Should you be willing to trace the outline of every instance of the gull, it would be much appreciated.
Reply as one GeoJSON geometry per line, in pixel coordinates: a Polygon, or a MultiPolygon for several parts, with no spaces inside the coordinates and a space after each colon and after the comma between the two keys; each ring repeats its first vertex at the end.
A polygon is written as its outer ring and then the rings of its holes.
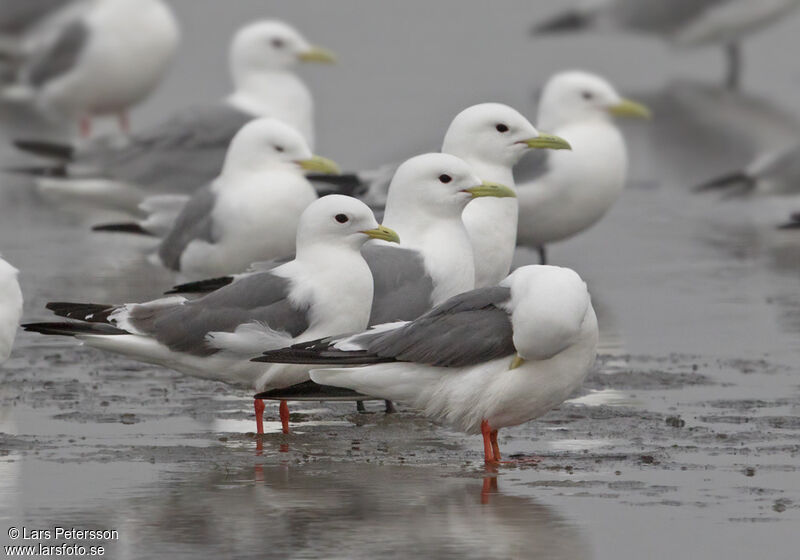
{"type": "Polygon", "coordinates": [[[7,98],[16,99],[31,98],[47,116],[79,122],[82,137],[90,137],[92,116],[115,114],[124,133],[129,133],[128,109],[145,99],[161,81],[174,57],[180,37],[178,24],[170,8],[161,0],[94,0],[69,21],[61,25],[56,35],[41,52],[34,53],[20,70],[20,83],[4,93],[7,98]]]}
{"type": "MultiPolygon", "coordinates": [[[[565,400],[582,384],[595,360],[598,340],[598,325],[586,284],[573,270],[549,266],[533,265],[519,268],[495,287],[477,289],[452,298],[414,321],[380,326],[359,334],[333,337],[297,344],[285,349],[266,351],[256,362],[314,365],[310,377],[317,383],[354,390],[359,393],[408,403],[434,419],[441,420],[471,434],[483,434],[485,462],[498,463],[501,459],[497,438],[499,428],[517,425],[539,417],[565,400]]],[[[256,394],[256,398],[271,397],[273,392],[256,394]]]]}
{"type": "Polygon", "coordinates": [[[800,5],[800,0],[767,0],[763,1],[741,0],[587,0],[547,21],[534,25],[533,30],[534,35],[576,31],[595,28],[618,28],[661,36],[679,46],[696,47],[711,45],[723,45],[726,49],[728,64],[726,83],[732,89],[737,88],[740,82],[741,64],[740,42],[747,36],[781,19],[800,5]]]}
{"type": "Polygon", "coordinates": [[[546,244],[571,237],[592,226],[603,217],[619,198],[627,181],[628,163],[627,150],[624,138],[613,121],[613,117],[650,118],[650,111],[641,104],[622,98],[612,85],[602,77],[582,71],[570,71],[557,74],[548,81],[542,91],[537,120],[544,127],[566,140],[572,147],[572,151],[538,152],[524,159],[515,169],[519,207],[517,244],[538,249],[541,265],[546,263],[546,244]]]}
{"type": "MultiPolygon", "coordinates": [[[[726,190],[730,196],[755,194],[769,196],[795,196],[800,195],[800,143],[790,147],[761,154],[743,169],[731,172],[712,179],[693,188],[695,192],[702,192],[718,190],[726,190]]],[[[786,224],[779,226],[783,229],[795,229],[800,227],[800,213],[793,213],[786,224]]]]}
{"type": "Polygon", "coordinates": [[[169,193],[190,194],[219,175],[230,140],[244,124],[257,117],[275,117],[296,128],[313,149],[313,101],[310,91],[293,70],[299,62],[331,63],[335,60],[329,50],[313,46],[292,27],[280,21],[266,20],[247,24],[236,33],[230,48],[230,64],[235,91],[217,104],[188,108],[152,127],[134,134],[122,145],[105,137],[79,147],[36,141],[17,140],[17,148],[50,159],[54,162],[17,170],[40,176],[39,184],[43,191],[53,196],[76,197],[109,207],[136,213],[141,202],[148,194],[169,193]]]}
{"type": "MultiPolygon", "coordinates": [[[[398,167],[389,187],[383,223],[397,232],[401,240],[399,245],[371,241],[361,251],[371,270],[374,281],[374,292],[369,324],[375,324],[414,319],[454,295],[473,289],[475,280],[475,268],[470,237],[462,218],[464,208],[474,200],[488,198],[513,198],[514,191],[506,186],[482,181],[468,164],[458,157],[440,153],[428,153],[411,158],[398,167]]],[[[174,292],[185,293],[212,290],[221,286],[252,280],[282,261],[253,264],[250,271],[242,274],[192,283],[176,287],[174,292]]],[[[361,401],[357,400],[359,410],[364,409],[361,401]]],[[[303,398],[313,398],[310,390],[303,398]]],[[[387,402],[387,412],[394,409],[387,402]]]]}
{"type": "MultiPolygon", "coordinates": [[[[378,224],[370,208],[356,199],[339,195],[329,195],[314,202],[303,212],[297,232],[296,258],[255,278],[243,280],[198,299],[170,297],[139,304],[109,305],[62,303],[47,304],[57,315],[81,321],[27,324],[24,329],[44,334],[74,336],[87,345],[128,356],[139,361],[165,366],[186,374],[262,391],[308,380],[308,368],[300,366],[265,366],[248,360],[266,347],[281,348],[289,344],[342,332],[365,329],[368,322],[373,292],[372,275],[359,250],[368,239],[398,240],[396,233],[378,224]]],[[[257,433],[263,433],[263,401],[255,400],[257,433]]],[[[288,432],[288,407],[282,405],[280,411],[284,429],[288,432]]]]}
{"type": "MultiPolygon", "coordinates": [[[[307,170],[322,173],[338,173],[339,169],[331,160],[313,155],[304,138],[290,126],[273,117],[250,120],[236,135],[232,141],[219,177],[196,192],[182,208],[161,242],[153,261],[192,279],[241,271],[252,262],[286,256],[294,250],[296,232],[301,214],[317,197],[317,191],[304,175],[307,170]]],[[[94,230],[129,231],[137,230],[157,234],[165,212],[155,212],[140,224],[116,224],[97,226],[94,230]],[[152,231],[146,229],[153,223],[152,231]]]]}
{"type": "Polygon", "coordinates": [[[0,256],[0,364],[8,359],[13,345],[23,308],[23,298],[18,280],[18,270],[13,267],[0,256]]]}
{"type": "MultiPolygon", "coordinates": [[[[464,109],[451,122],[444,139],[442,152],[460,157],[470,165],[483,180],[504,185],[513,190],[514,186],[513,166],[531,149],[570,150],[568,142],[554,135],[541,133],[520,113],[507,105],[496,103],[482,103],[464,109]]],[[[517,233],[518,205],[516,197],[501,198],[481,198],[470,203],[464,211],[463,218],[473,247],[475,266],[475,288],[495,285],[508,275],[513,259],[517,233]]],[[[365,199],[371,204],[380,205],[385,187],[381,179],[387,174],[385,168],[372,176],[365,199]]],[[[360,177],[368,180],[371,174],[367,173],[360,177]]]]}

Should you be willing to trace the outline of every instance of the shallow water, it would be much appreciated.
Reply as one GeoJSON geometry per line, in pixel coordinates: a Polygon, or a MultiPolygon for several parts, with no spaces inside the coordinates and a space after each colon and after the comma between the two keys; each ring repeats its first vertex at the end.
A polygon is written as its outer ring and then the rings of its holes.
{"type": "MultiPolygon", "coordinates": [[[[556,8],[544,1],[367,3],[350,1],[273,3],[267,14],[262,2],[239,0],[232,14],[212,0],[175,1],[186,30],[186,45],[172,76],[153,99],[134,115],[138,123],[152,122],[187,100],[208,101],[226,92],[223,47],[231,30],[250,17],[274,14],[294,22],[309,38],[341,53],[337,67],[302,69],[318,99],[319,152],[355,169],[434,147],[454,112],[470,103],[496,98],[529,111],[534,89],[551,70],[579,66],[606,73],[633,97],[645,99],[657,112],[655,122],[626,124],[633,164],[631,186],[606,220],[588,234],[551,249],[553,262],[576,268],[590,284],[602,331],[601,359],[580,395],[538,421],[500,432],[505,455],[540,455],[544,461],[484,469],[480,441],[432,424],[403,407],[399,415],[357,414],[348,403],[294,405],[292,436],[280,435],[276,408],[268,405],[267,433],[258,452],[249,394],[75,346],[72,341],[23,334],[0,376],[0,541],[6,544],[6,527],[48,528],[55,525],[119,530],[120,540],[105,542],[109,558],[193,557],[378,558],[417,555],[434,558],[795,558],[800,516],[800,233],[775,230],[800,200],[722,200],[688,194],[689,185],[744,162],[762,149],[783,145],[798,137],[800,67],[785,54],[800,28],[797,15],[754,41],[747,51],[746,94],[727,94],[714,87],[721,57],[715,51],[675,52],[649,39],[611,36],[535,42],[524,36],[530,20],[556,8]]],[[[0,186],[0,250],[22,271],[28,320],[48,317],[43,305],[50,300],[133,301],[156,296],[174,279],[145,263],[146,241],[90,233],[87,226],[106,217],[54,209],[21,181],[4,177],[0,186]]],[[[535,257],[520,251],[520,264],[535,257]]]]}

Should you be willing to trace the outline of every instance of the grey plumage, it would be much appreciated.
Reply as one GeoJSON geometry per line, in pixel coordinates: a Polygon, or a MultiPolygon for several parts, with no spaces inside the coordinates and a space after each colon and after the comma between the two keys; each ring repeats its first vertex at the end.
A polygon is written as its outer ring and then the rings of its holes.
{"type": "Polygon", "coordinates": [[[47,334],[129,334],[120,327],[128,325],[135,331],[148,335],[171,350],[199,356],[213,355],[221,350],[209,344],[208,333],[223,332],[233,333],[239,326],[253,324],[294,338],[309,328],[308,310],[288,300],[292,282],[284,278],[266,272],[248,277],[196,300],[168,299],[124,306],[71,303],[52,303],[47,306],[58,315],[94,324],[110,325],[109,329],[90,327],[83,323],[52,324],[46,323],[25,325],[30,330],[47,334]]]}
{"type": "Polygon", "coordinates": [[[373,302],[369,324],[372,325],[390,322],[415,319],[431,308],[434,287],[433,280],[426,270],[422,255],[417,251],[400,247],[379,244],[364,246],[362,253],[372,272],[374,284],[373,302]]]}
{"type": "Polygon", "coordinates": [[[342,364],[361,365],[395,361],[402,361],[444,367],[463,367],[477,364],[515,354],[513,331],[509,314],[502,306],[510,300],[510,289],[504,286],[478,289],[453,297],[417,319],[395,329],[372,331],[350,337],[329,338],[295,345],[288,349],[266,352],[254,361],[325,365],[342,364]],[[355,346],[361,350],[339,350],[335,346],[346,338],[348,347],[355,346]]]}
{"type": "Polygon", "coordinates": [[[205,241],[210,243],[214,241],[213,223],[211,215],[216,201],[216,195],[212,190],[210,185],[206,185],[197,191],[186,204],[178,216],[172,228],[159,245],[158,254],[164,266],[176,271],[180,271],[181,256],[191,242],[197,240],[205,241]]]}
{"type": "Polygon", "coordinates": [[[50,14],[56,10],[69,4],[73,0],[0,0],[0,33],[17,34],[24,32],[50,14]]]}
{"type": "Polygon", "coordinates": [[[47,83],[58,78],[67,73],[75,66],[89,38],[89,31],[84,22],[78,20],[66,25],[61,31],[58,37],[50,47],[31,63],[28,73],[28,80],[34,87],[42,87],[47,83]]]}

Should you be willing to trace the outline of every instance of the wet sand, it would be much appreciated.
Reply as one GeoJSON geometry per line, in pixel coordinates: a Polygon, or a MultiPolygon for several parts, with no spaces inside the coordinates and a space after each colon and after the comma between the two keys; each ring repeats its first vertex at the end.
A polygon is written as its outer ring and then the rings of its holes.
{"type": "MultiPolygon", "coordinates": [[[[480,440],[432,423],[402,405],[398,414],[385,416],[376,402],[362,415],[349,403],[298,403],[292,407],[292,435],[281,435],[276,406],[268,404],[265,437],[255,437],[251,394],[77,346],[72,340],[21,334],[12,358],[0,373],[0,544],[7,544],[6,528],[62,526],[117,529],[121,539],[105,543],[111,558],[381,558],[417,556],[436,558],[795,558],[800,505],[800,233],[774,229],[800,202],[783,200],[721,200],[689,194],[689,185],[748,160],[757,151],[798,138],[795,75],[764,79],[769,48],[800,27],[796,19],[755,43],[747,82],[754,94],[726,94],[691,76],[718,69],[714,53],[678,56],[641,40],[598,38],[608,63],[583,39],[546,62],[523,34],[535,11],[526,2],[507,2],[508,13],[524,14],[488,59],[513,43],[526,51],[511,56],[515,64],[538,64],[537,71],[577,64],[605,71],[664,116],[650,124],[626,124],[633,167],[630,187],[609,217],[589,234],[552,248],[552,262],[575,268],[589,282],[602,330],[599,362],[578,395],[538,421],[500,432],[501,450],[517,462],[486,470],[480,440]],[[665,83],[634,71],[622,47],[638,45],[685,79],[665,83]]],[[[363,86],[371,93],[394,90],[400,101],[389,116],[362,100],[352,76],[378,67],[381,56],[398,66],[405,58],[396,45],[378,45],[368,58],[361,42],[396,32],[381,17],[412,17],[416,3],[400,7],[364,8],[376,28],[341,39],[345,16],[325,3],[314,6],[341,26],[334,30],[311,17],[305,8],[280,5],[276,11],[342,54],[342,70],[303,71],[319,93],[320,153],[336,157],[347,167],[375,164],[425,141],[434,148],[439,131],[458,106],[493,97],[524,106],[536,77],[493,67],[477,81],[471,76],[440,76],[431,61],[420,62],[430,88],[385,78],[363,86]],[[420,127],[382,128],[406,119],[420,106],[420,127]],[[444,112],[425,122],[428,110],[444,112]]],[[[22,271],[28,320],[48,318],[44,305],[49,300],[132,301],[155,297],[175,279],[148,266],[143,255],[149,241],[90,233],[87,226],[104,217],[63,212],[43,201],[25,183],[5,177],[0,185],[0,249],[22,271]]],[[[186,38],[197,49],[185,54],[169,83],[139,115],[144,122],[176,105],[182,78],[213,84],[199,91],[211,97],[223,91],[224,70],[213,65],[205,76],[195,72],[206,53],[221,49],[223,36],[201,46],[194,30],[186,38]]],[[[425,20],[412,29],[420,36],[439,28],[451,44],[441,56],[472,51],[472,42],[459,33],[460,21],[444,25],[425,20]]],[[[216,9],[211,2],[176,2],[182,16],[197,23],[216,9]]],[[[477,8],[469,15],[493,32],[508,16],[477,8]]],[[[259,13],[256,2],[246,2],[236,22],[259,13]]],[[[533,262],[533,255],[521,250],[517,263],[533,262]]],[[[442,7],[430,18],[447,16],[442,7]]]]}

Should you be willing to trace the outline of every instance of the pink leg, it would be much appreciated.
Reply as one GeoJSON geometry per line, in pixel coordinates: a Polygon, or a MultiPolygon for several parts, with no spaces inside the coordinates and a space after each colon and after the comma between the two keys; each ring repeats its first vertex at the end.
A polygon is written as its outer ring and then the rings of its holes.
{"type": "Polygon", "coordinates": [[[280,417],[282,425],[282,430],[284,434],[289,434],[289,411],[287,401],[282,400],[279,407],[280,417]]]}
{"type": "Polygon", "coordinates": [[[254,405],[257,427],[257,434],[264,434],[263,421],[263,414],[265,409],[265,405],[262,399],[254,399],[254,405]]]}
{"type": "Polygon", "coordinates": [[[91,117],[87,116],[83,116],[85,117],[81,117],[79,124],[80,130],[80,134],[82,138],[90,138],[92,129],[91,117]]]}
{"type": "Polygon", "coordinates": [[[490,432],[490,441],[492,446],[494,458],[494,462],[501,462],[501,454],[500,454],[498,442],[497,443],[498,430],[494,430],[490,432]]]}

